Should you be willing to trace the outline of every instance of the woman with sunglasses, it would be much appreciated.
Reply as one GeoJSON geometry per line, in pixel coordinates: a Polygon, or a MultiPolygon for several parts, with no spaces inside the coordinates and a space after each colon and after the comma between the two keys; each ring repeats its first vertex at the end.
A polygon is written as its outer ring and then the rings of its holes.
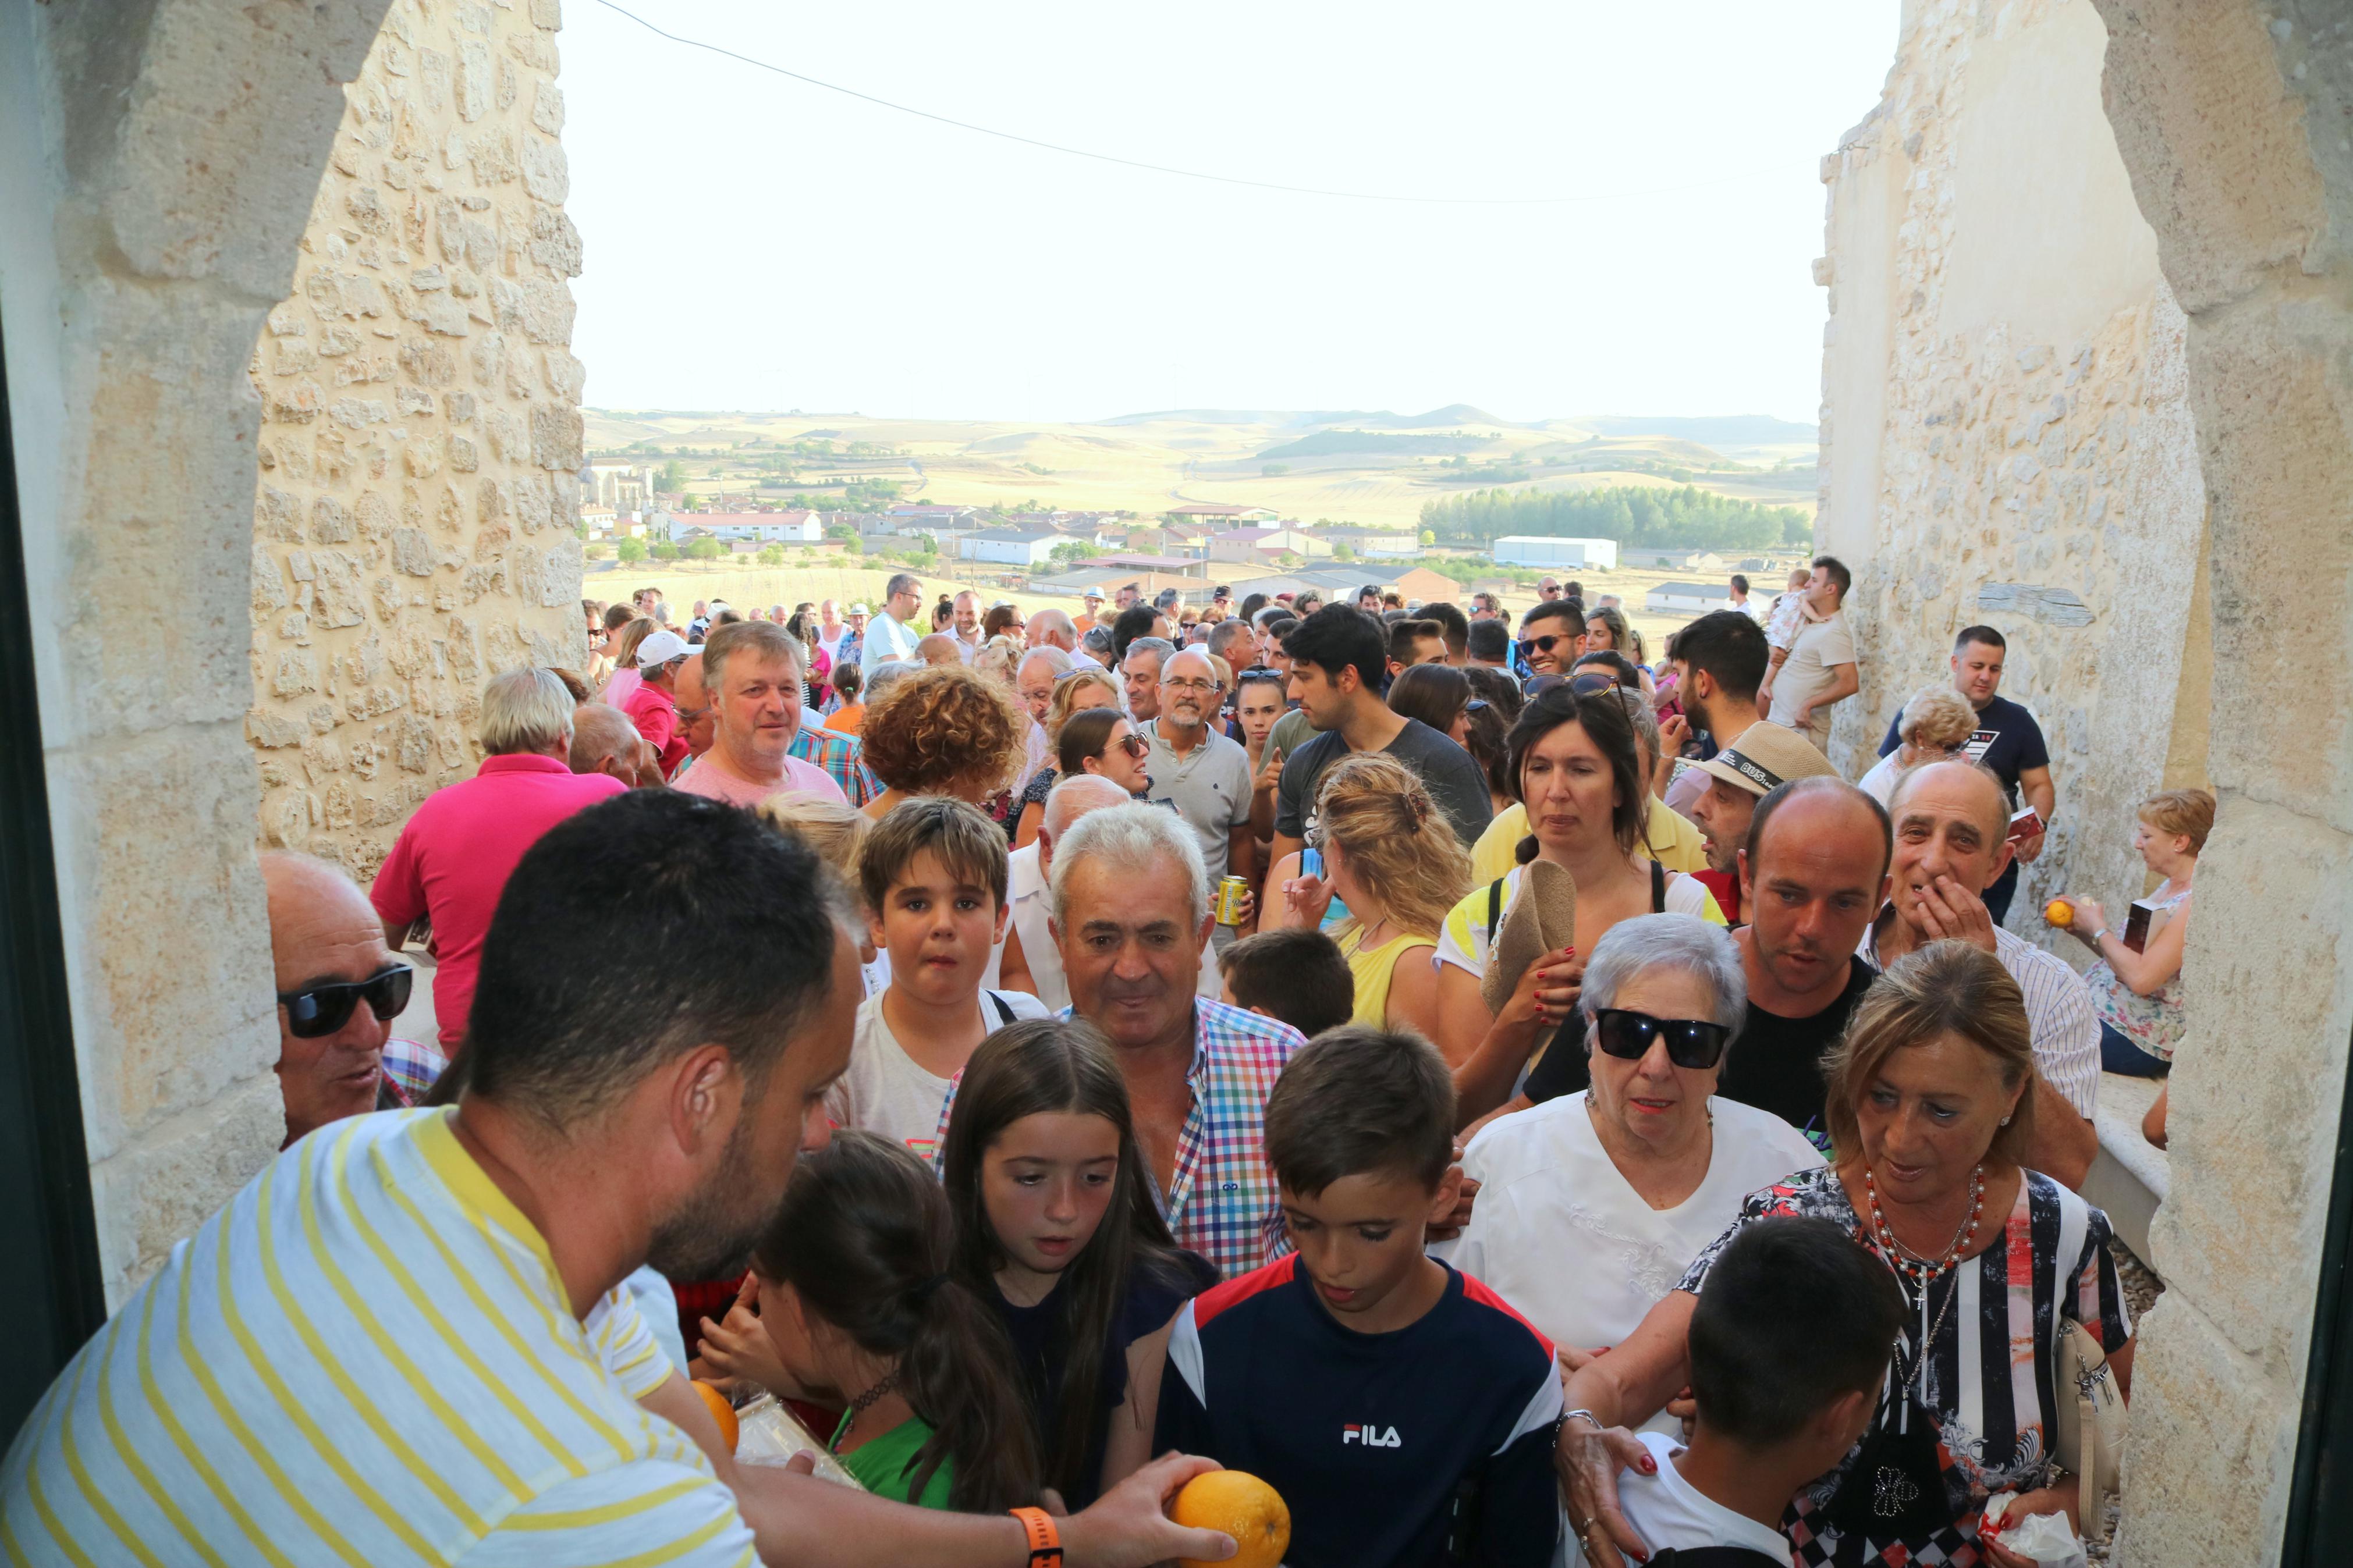
{"type": "MultiPolygon", "coordinates": [[[[1572,1373],[1602,1351],[1624,1342],[1702,1252],[1736,1219],[1746,1194],[1824,1162],[1806,1138],[1774,1113],[1714,1097],[1723,1061],[1746,1011],[1746,987],[1738,951],[1724,930],[1685,914],[1644,915],[1616,925],[1595,944],[1577,1005],[1583,1037],[1556,1039],[1551,1050],[1580,1050],[1589,1058],[1590,1088],[1493,1122],[1468,1145],[1463,1173],[1483,1184],[1452,1263],[1498,1291],[1556,1343],[1572,1373]]],[[[1645,1428],[1672,1435],[1673,1420],[1661,1412],[1645,1428]]]]}
{"type": "Polygon", "coordinates": [[[1104,707],[1076,713],[1060,728],[1057,758],[1062,777],[1082,773],[1104,775],[1133,795],[1140,795],[1152,783],[1145,765],[1150,745],[1124,713],[1104,707]]]}
{"type": "MultiPolygon", "coordinates": [[[[2031,1562],[1979,1533],[1984,1506],[1996,1492],[2017,1493],[2010,1517],[2063,1512],[2075,1525],[2081,1486],[2057,1469],[2058,1338],[2073,1325],[2096,1342],[2121,1394],[2129,1397],[2133,1333],[2104,1213],[2022,1162],[2033,1138],[2033,1053],[2023,994],[1995,956],[1963,941],[1941,941],[1895,961],[1865,994],[1825,1068],[1834,1161],[1767,1182],[1745,1198],[1733,1223],[1609,1355],[1577,1362],[1573,1352],[1556,1458],[1569,1520],[1595,1568],[1619,1568],[1644,1547],[1616,1510],[1616,1472],[1645,1453],[1628,1427],[1670,1406],[1690,1382],[1689,1328],[1712,1261],[1739,1226],[1788,1214],[1831,1220],[1888,1267],[1905,1295],[1907,1321],[1880,1407],[1851,1456],[1792,1498],[1782,1526],[1808,1562],[1845,1568],[1930,1563],[2031,1568],[2031,1562]]],[[[1735,1106],[1716,1104],[1718,1134],[1735,1106]]]]}
{"type": "Polygon", "coordinates": [[[1550,686],[1530,700],[1509,733],[1508,768],[1529,829],[1514,850],[1516,863],[1504,876],[1473,887],[1448,916],[1439,945],[1440,1027],[1436,1041],[1456,1069],[1457,1115],[1467,1124],[1504,1104],[1535,1053],[1575,1013],[1587,957],[1611,927],[1642,914],[1674,912],[1725,923],[1711,892],[1693,877],[1668,871],[1641,852],[1650,797],[1647,773],[1631,719],[1613,680],[1598,691],[1580,691],[1580,681],[1550,686]],[[1493,939],[1528,882],[1524,868],[1540,858],[1568,870],[1576,889],[1573,934],[1564,952],[1547,953],[1527,967],[1499,1011],[1490,1013],[1480,985],[1493,939]]]}

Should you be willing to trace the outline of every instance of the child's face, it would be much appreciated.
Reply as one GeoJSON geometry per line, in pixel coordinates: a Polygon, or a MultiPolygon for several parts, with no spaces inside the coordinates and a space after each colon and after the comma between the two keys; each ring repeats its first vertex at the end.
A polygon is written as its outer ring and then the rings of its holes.
{"type": "Polygon", "coordinates": [[[1434,1190],[1409,1172],[1388,1170],[1345,1175],[1312,1197],[1282,1185],[1280,1195],[1290,1237],[1323,1305],[1345,1326],[1366,1333],[1393,1331],[1414,1321],[1430,1304],[1410,1288],[1434,1266],[1424,1255],[1425,1226],[1451,1214],[1459,1179],[1451,1170],[1434,1190]]]}
{"type": "Polygon", "coordinates": [[[984,1152],[980,1173],[983,1206],[991,1229],[1008,1258],[1018,1267],[1038,1274],[1055,1275],[1069,1266],[1087,1246],[1104,1218],[1114,1189],[1120,1153],[1118,1129],[1104,1117],[1060,1111],[1035,1113],[1009,1123],[984,1152]]]}
{"type": "Polygon", "coordinates": [[[1002,933],[1006,914],[988,886],[962,881],[934,850],[918,851],[901,878],[891,886],[872,931],[874,942],[891,954],[892,984],[934,1005],[944,1005],[977,993],[993,944],[1002,933]]]}

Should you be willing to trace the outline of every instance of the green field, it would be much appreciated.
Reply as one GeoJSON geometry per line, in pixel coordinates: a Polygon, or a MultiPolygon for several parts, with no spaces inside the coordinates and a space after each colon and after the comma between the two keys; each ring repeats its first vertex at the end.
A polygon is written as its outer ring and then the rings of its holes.
{"type": "Polygon", "coordinates": [[[689,491],[714,504],[762,499],[828,510],[871,503],[877,485],[897,486],[898,499],[1012,510],[1124,510],[1149,516],[1188,502],[1271,508],[1292,519],[1417,527],[1424,502],[1470,490],[1694,484],[1742,499],[1813,510],[1815,450],[1810,428],[1768,421],[1661,422],[1662,426],[1718,425],[1738,438],[1704,444],[1683,434],[1642,434],[1623,417],[1516,424],[1461,405],[1427,414],[1174,411],[1080,425],[867,418],[862,416],[584,410],[590,453],[654,461],[677,457],[689,491]]]}

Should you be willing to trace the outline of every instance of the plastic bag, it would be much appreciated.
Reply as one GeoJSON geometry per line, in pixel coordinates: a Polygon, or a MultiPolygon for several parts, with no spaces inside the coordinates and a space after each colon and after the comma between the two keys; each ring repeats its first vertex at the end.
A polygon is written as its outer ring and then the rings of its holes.
{"type": "Polygon", "coordinates": [[[1984,1511],[1979,1535],[1999,1542],[2006,1551],[2037,1563],[2042,1568],[2088,1568],[2086,1549],[2063,1513],[2038,1514],[2012,1520],[2007,1510],[2017,1500],[2015,1494],[2002,1493],[1989,1500],[1984,1511]]]}
{"type": "Polygon", "coordinates": [[[815,1457],[817,1477],[863,1490],[856,1478],[774,1396],[764,1393],[738,1411],[739,1434],[733,1458],[741,1464],[782,1467],[799,1452],[809,1452],[815,1457]]]}

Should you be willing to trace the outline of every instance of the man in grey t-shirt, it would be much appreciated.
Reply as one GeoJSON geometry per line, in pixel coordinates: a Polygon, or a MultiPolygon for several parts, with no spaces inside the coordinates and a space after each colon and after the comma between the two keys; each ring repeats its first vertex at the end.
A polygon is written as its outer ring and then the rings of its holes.
{"type": "Polygon", "coordinates": [[[1317,734],[1284,759],[1277,794],[1271,864],[1300,849],[1313,822],[1316,793],[1324,769],[1355,750],[1385,752],[1415,769],[1466,850],[1492,820],[1493,809],[1483,775],[1470,755],[1446,735],[1389,710],[1379,692],[1388,651],[1380,622],[1346,605],[1320,609],[1290,631],[1284,644],[1293,663],[1291,689],[1317,734]]]}
{"type": "Polygon", "coordinates": [[[1253,780],[1247,752],[1240,744],[1218,732],[1211,723],[1219,706],[1215,670],[1204,650],[1187,647],[1163,660],[1158,686],[1159,716],[1141,727],[1149,745],[1150,802],[1170,805],[1195,834],[1210,880],[1229,874],[1251,876],[1253,842],[1249,827],[1253,780]]]}

